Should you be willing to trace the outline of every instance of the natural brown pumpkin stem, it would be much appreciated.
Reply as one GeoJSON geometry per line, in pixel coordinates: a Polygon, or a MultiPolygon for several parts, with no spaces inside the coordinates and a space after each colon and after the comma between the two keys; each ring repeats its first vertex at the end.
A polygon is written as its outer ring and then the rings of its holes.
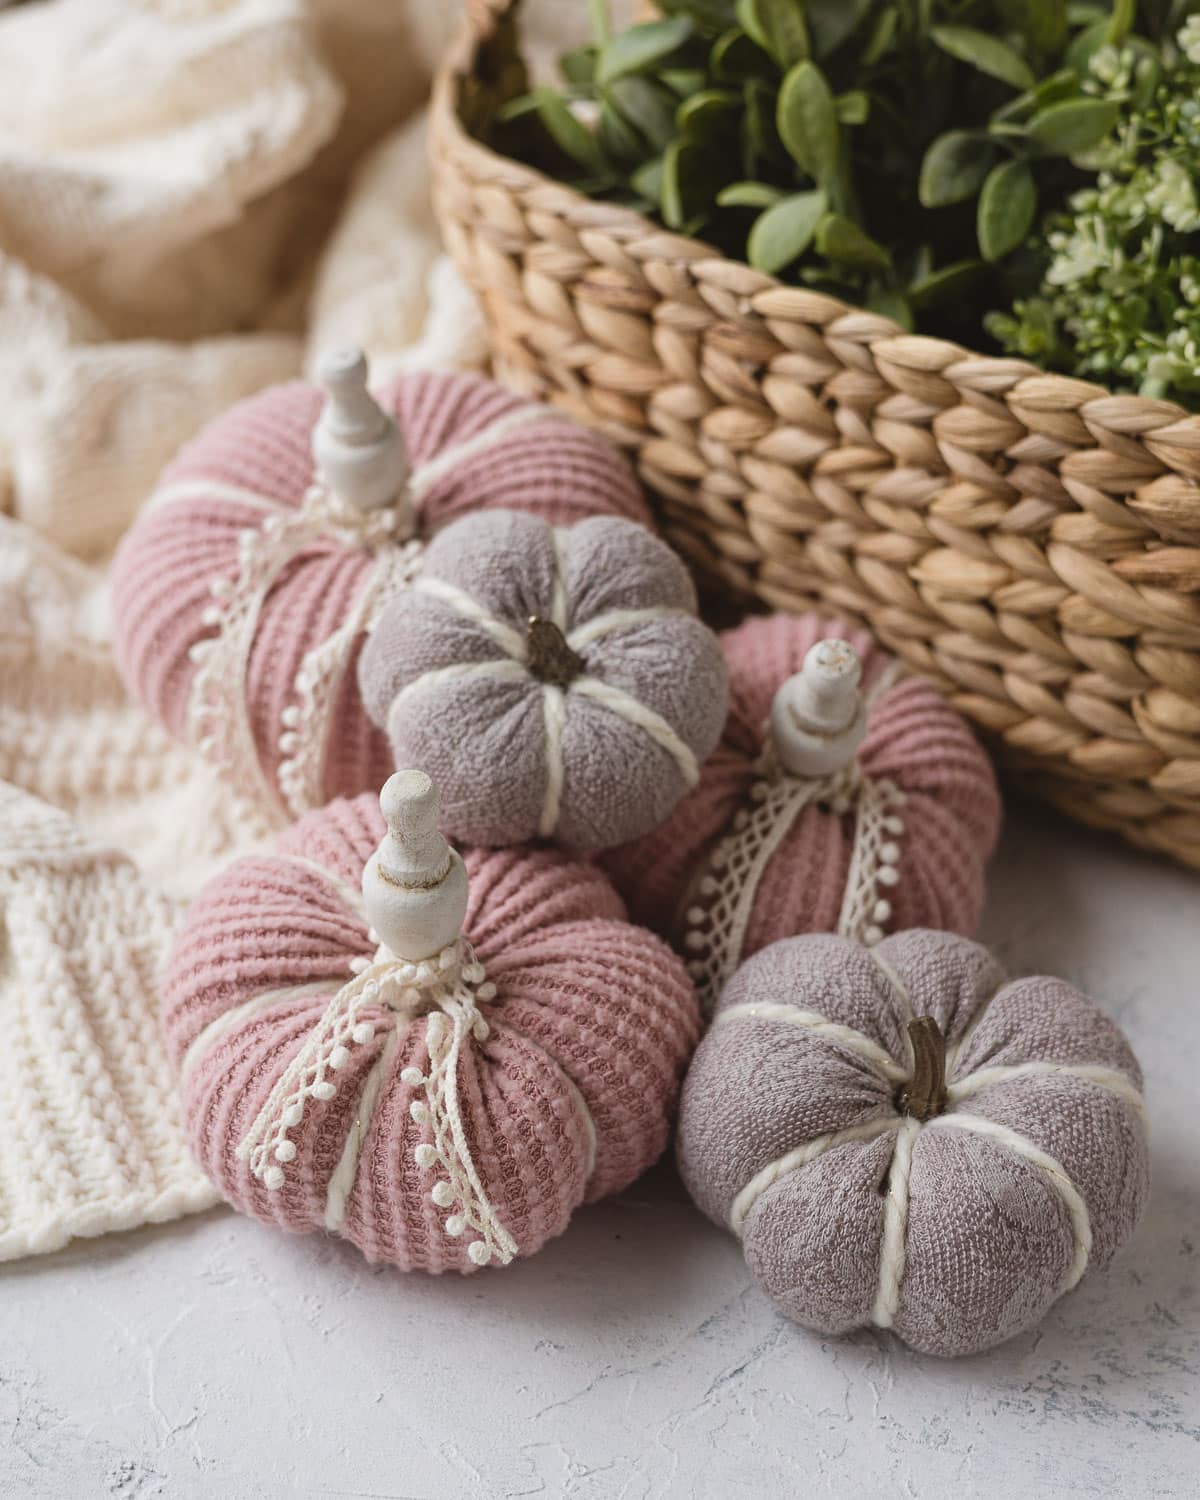
{"type": "Polygon", "coordinates": [[[534,616],[528,620],[527,634],[528,664],[530,672],[540,681],[559,686],[566,686],[584,670],[583,659],[571,649],[558,626],[545,618],[534,616]]]}
{"type": "Polygon", "coordinates": [[[914,1073],[897,1095],[897,1104],[901,1111],[922,1122],[941,1113],[946,1104],[945,1071],[946,1046],[944,1037],[935,1019],[929,1015],[909,1020],[907,1028],[914,1055],[914,1073]]]}

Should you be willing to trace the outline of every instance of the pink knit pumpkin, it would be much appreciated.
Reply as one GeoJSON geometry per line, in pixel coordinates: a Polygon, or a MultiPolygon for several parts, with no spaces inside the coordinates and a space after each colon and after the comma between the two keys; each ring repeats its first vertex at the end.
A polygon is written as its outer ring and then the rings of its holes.
{"type": "Polygon", "coordinates": [[[998,834],[1000,801],[989,761],[963,721],[928,682],[898,673],[898,665],[865,632],[813,616],[778,615],[751,619],[721,636],[730,682],[731,707],[721,742],[702,770],[700,781],[659,828],[601,860],[636,918],[684,946],[707,1009],[737,964],[779,938],[834,929],[873,942],[887,931],[921,926],[973,934],[983,906],[985,866],[998,834]],[[836,638],[848,641],[860,659],[868,728],[847,775],[808,787],[780,777],[770,764],[768,723],[776,693],[802,666],[815,643],[836,638]]]}
{"type": "MultiPolygon", "coordinates": [[[[430,1055],[446,1028],[441,1014],[396,1015],[382,1003],[366,1004],[345,1057],[334,1059],[336,1088],[320,1084],[273,1157],[287,1165],[258,1177],[237,1152],[331,1002],[375,954],[363,914],[360,880],[385,828],[374,796],[366,795],[313,812],[280,838],[276,854],[242,859],[211,883],[194,904],[174,952],[165,988],[164,1027],[180,1075],[188,1137],[200,1164],[235,1208],[295,1232],[331,1229],[357,1245],[369,1259],[432,1272],[473,1270],[472,1223],[438,1177],[436,1103],[422,1086],[435,1072],[430,1055]]],[[[453,1072],[465,1143],[482,1195],[522,1256],[563,1231],[576,1206],[624,1188],[658,1157],[666,1143],[684,1069],[699,1032],[695,996],[682,965],[657,938],[626,923],[621,902],[601,872],[550,850],[466,851],[470,893],[464,932],[487,976],[475,989],[482,1026],[466,1035],[453,1072]]]]}
{"type": "Polygon", "coordinates": [[[280,386],[235,405],[179,453],[117,553],[112,581],[117,658],[132,692],[175,736],[191,739],[226,768],[251,802],[283,822],[331,799],[379,786],[392,767],[386,736],[372,725],[360,706],[355,668],[365,635],[385,601],[405,586],[417,566],[421,540],[462,514],[498,507],[526,509],[557,525],[604,513],[649,523],[648,511],[632,471],[606,439],[476,376],[425,372],[399,377],[377,395],[399,424],[410,469],[404,500],[416,523],[412,538],[390,509],[359,514],[351,522],[304,525],[315,468],[310,445],[325,400],[319,388],[300,381],[280,386]]]}

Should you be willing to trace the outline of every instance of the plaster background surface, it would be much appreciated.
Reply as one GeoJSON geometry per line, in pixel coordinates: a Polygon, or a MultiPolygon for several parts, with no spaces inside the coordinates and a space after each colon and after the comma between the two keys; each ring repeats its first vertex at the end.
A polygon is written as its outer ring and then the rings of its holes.
{"type": "Polygon", "coordinates": [[[366,1266],[347,1245],[280,1235],[223,1211],[0,1268],[0,1495],[40,1500],[157,1496],[576,1497],[580,1500],[673,1500],[677,1497],[852,1497],[1197,1496],[1200,1479],[1200,877],[1140,856],[1034,808],[1015,808],[997,861],[984,935],[1014,971],[1057,971],[1096,996],[1126,1030],[1145,1069],[1155,1177],[1151,1206],[1134,1240],[1107,1276],[1086,1280],[1039,1329],[986,1356],[948,1363],[915,1356],[880,1332],[824,1341],[787,1324],[750,1283],[737,1245],[695,1212],[667,1164],[620,1198],[579,1214],[567,1234],[533,1260],[467,1281],[410,1277],[366,1266]]]}

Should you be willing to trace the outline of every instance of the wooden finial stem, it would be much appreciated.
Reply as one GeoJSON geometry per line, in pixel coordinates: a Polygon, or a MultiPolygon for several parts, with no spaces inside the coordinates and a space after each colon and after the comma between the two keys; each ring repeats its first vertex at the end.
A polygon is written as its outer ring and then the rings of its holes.
{"type": "Polygon", "coordinates": [[[945,1070],[946,1043],[944,1037],[935,1019],[929,1015],[909,1020],[907,1028],[914,1055],[914,1069],[912,1077],[900,1090],[897,1101],[902,1112],[922,1122],[942,1113],[946,1103],[945,1070]]]}

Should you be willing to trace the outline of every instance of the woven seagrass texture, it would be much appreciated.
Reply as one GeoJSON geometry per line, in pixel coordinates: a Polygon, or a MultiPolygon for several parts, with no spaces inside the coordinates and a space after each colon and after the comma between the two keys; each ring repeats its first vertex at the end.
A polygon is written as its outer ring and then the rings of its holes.
{"type": "Polygon", "coordinates": [[[487,311],[498,379],[599,427],[629,451],[660,504],[665,533],[710,585],[781,609],[834,611],[864,620],[887,647],[936,683],[1032,789],[1076,817],[1200,868],[1200,419],[1171,403],[1129,396],[903,331],[887,319],[760,273],[615,205],[593,201],[472,139],[513,83],[513,7],[504,0],[471,0],[468,26],[438,80],[434,113],[435,193],[446,244],[487,311]]]}

